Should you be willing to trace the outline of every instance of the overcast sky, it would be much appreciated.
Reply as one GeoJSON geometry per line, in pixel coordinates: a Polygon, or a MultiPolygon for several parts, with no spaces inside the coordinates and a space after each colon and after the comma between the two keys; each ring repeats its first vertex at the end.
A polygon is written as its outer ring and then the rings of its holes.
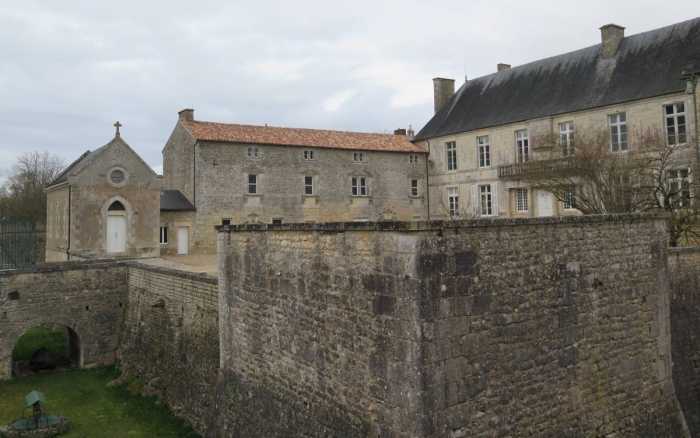
{"type": "Polygon", "coordinates": [[[417,131],[432,115],[432,77],[454,77],[460,85],[466,75],[472,78],[494,72],[498,61],[516,65],[599,43],[599,26],[611,22],[626,26],[629,35],[700,16],[700,1],[692,0],[544,1],[377,1],[206,1],[142,0],[138,1],[2,0],[0,10],[0,180],[20,152],[46,149],[70,162],[86,149],[95,149],[113,138],[115,120],[121,120],[123,137],[153,168],[161,167],[161,150],[174,125],[179,108],[192,107],[198,120],[381,132],[412,124],[417,131]]]}

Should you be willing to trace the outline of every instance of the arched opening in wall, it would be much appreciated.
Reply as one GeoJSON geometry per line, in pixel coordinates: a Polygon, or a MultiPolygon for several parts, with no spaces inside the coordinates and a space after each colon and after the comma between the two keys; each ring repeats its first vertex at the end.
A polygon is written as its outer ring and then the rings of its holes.
{"type": "Polygon", "coordinates": [[[125,253],[126,250],[127,234],[127,214],[125,206],[120,201],[116,200],[109,205],[107,213],[107,252],[113,254],[125,253]]]}
{"type": "Polygon", "coordinates": [[[48,324],[34,327],[26,331],[16,342],[12,355],[12,377],[20,377],[40,373],[72,368],[77,368],[81,366],[81,354],[80,341],[76,332],[67,326],[48,324]]]}

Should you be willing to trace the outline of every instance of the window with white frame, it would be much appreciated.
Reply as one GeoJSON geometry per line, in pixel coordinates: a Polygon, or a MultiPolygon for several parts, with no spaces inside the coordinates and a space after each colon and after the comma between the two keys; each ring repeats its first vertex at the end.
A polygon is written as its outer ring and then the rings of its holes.
{"type": "Polygon", "coordinates": [[[479,185],[480,203],[480,216],[493,216],[493,201],[491,184],[479,185]]]}
{"type": "Polygon", "coordinates": [[[353,161],[356,162],[364,162],[366,161],[366,157],[364,152],[353,152],[353,161]]]}
{"type": "Polygon", "coordinates": [[[447,194],[449,214],[451,217],[455,217],[459,216],[459,198],[458,187],[447,187],[447,194]]]}
{"type": "Polygon", "coordinates": [[[612,152],[628,151],[627,128],[626,112],[617,113],[608,115],[608,119],[611,139],[610,146],[612,152]]]}
{"type": "Polygon", "coordinates": [[[304,176],[304,194],[307,195],[314,195],[314,180],[313,176],[304,176]]]}
{"type": "Polygon", "coordinates": [[[304,150],[303,153],[304,160],[311,161],[309,160],[314,160],[314,151],[312,150],[304,150]]]}
{"type": "Polygon", "coordinates": [[[563,208],[567,210],[574,209],[576,208],[575,187],[572,187],[564,193],[563,200],[563,208]]]}
{"type": "Polygon", "coordinates": [[[419,196],[418,179],[411,179],[410,182],[410,195],[413,197],[417,197],[419,196]]]}
{"type": "Polygon", "coordinates": [[[168,227],[166,226],[161,226],[160,229],[160,245],[164,245],[168,244],[168,227]]]}
{"type": "Polygon", "coordinates": [[[686,132],[686,116],[684,103],[680,102],[664,106],[666,132],[667,138],[667,144],[670,146],[682,144],[686,143],[687,139],[686,132]]]}
{"type": "Polygon", "coordinates": [[[352,196],[368,196],[368,190],[367,181],[366,177],[360,176],[353,176],[352,179],[352,196]]]}
{"type": "Polygon", "coordinates": [[[409,164],[410,164],[414,165],[418,163],[418,154],[409,154],[409,164]]]}
{"type": "Polygon", "coordinates": [[[527,128],[522,130],[518,130],[515,132],[516,146],[516,159],[518,163],[523,163],[529,161],[529,138],[527,128]]]}
{"type": "Polygon", "coordinates": [[[232,220],[230,219],[232,218],[222,218],[222,225],[231,225],[232,220]]]}
{"type": "Polygon", "coordinates": [[[445,142],[446,159],[447,171],[457,170],[457,157],[456,142],[445,142]]]}
{"type": "Polygon", "coordinates": [[[259,151],[257,146],[249,146],[247,149],[247,155],[249,159],[255,159],[259,158],[259,151]]]}
{"type": "Polygon", "coordinates": [[[257,175],[255,174],[249,174],[248,177],[248,184],[247,193],[250,194],[257,194],[258,192],[257,188],[258,182],[257,175]]]}
{"type": "Polygon", "coordinates": [[[479,168],[485,168],[490,167],[491,163],[490,147],[489,140],[489,136],[477,136],[477,149],[479,168]]]}
{"type": "Polygon", "coordinates": [[[571,122],[564,122],[559,124],[560,138],[560,145],[562,152],[562,156],[569,156],[574,154],[574,123],[570,121],[571,122]]]}
{"type": "Polygon", "coordinates": [[[528,212],[528,189],[524,188],[515,189],[515,198],[516,212],[520,213],[524,213],[528,212]]]}
{"type": "Polygon", "coordinates": [[[690,188],[690,176],[689,169],[673,169],[668,171],[668,194],[671,205],[675,208],[682,208],[690,206],[691,193],[690,188]]]}

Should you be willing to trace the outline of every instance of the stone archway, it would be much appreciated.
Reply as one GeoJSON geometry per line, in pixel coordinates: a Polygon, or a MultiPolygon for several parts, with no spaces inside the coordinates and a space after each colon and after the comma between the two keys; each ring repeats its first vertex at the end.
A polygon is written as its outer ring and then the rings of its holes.
{"type": "Polygon", "coordinates": [[[14,341],[10,363],[11,371],[8,375],[15,377],[31,374],[38,371],[42,371],[66,368],[82,368],[83,362],[81,339],[77,332],[72,327],[62,324],[50,323],[35,324],[22,332],[14,341]]]}

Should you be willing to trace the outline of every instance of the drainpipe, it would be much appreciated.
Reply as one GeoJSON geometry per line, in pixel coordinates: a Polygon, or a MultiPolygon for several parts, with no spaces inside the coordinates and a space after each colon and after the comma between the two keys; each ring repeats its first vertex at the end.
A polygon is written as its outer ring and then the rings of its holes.
{"type": "Polygon", "coordinates": [[[71,193],[71,187],[69,184],[68,189],[68,222],[67,245],[66,253],[67,257],[67,260],[70,261],[71,236],[71,198],[72,200],[71,193]]]}
{"type": "Polygon", "coordinates": [[[430,141],[426,140],[428,147],[428,153],[425,157],[426,177],[426,193],[427,215],[427,221],[430,221],[430,197],[429,174],[429,165],[430,145],[430,141]]]}

